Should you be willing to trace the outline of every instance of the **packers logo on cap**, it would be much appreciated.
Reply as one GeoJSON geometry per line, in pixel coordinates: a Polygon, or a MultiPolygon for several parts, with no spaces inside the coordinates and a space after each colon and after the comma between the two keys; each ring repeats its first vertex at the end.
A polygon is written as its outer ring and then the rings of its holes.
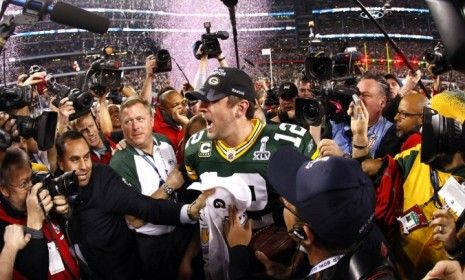
{"type": "Polygon", "coordinates": [[[219,84],[219,78],[217,77],[212,77],[208,80],[208,84],[212,85],[214,86],[219,84]]]}

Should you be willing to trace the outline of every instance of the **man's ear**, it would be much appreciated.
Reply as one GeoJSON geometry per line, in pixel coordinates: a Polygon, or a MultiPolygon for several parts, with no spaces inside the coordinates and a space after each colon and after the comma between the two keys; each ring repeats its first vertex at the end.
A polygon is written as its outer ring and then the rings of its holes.
{"type": "Polygon", "coordinates": [[[236,118],[240,118],[241,116],[246,115],[247,109],[250,108],[248,107],[253,105],[249,102],[245,100],[241,100],[241,101],[237,103],[237,108],[236,115],[235,113],[236,118]]]}
{"type": "Polygon", "coordinates": [[[380,104],[383,109],[386,107],[387,101],[387,97],[385,96],[383,96],[380,101],[380,104]]]}
{"type": "Polygon", "coordinates": [[[314,240],[315,236],[314,236],[313,232],[307,224],[304,224],[302,227],[305,233],[307,238],[301,242],[305,247],[309,247],[305,249],[309,250],[307,249],[312,246],[313,246],[314,242],[314,240]]]}
{"type": "Polygon", "coordinates": [[[0,192],[5,198],[9,197],[10,193],[9,189],[7,188],[9,187],[4,186],[0,186],[0,192]]]}

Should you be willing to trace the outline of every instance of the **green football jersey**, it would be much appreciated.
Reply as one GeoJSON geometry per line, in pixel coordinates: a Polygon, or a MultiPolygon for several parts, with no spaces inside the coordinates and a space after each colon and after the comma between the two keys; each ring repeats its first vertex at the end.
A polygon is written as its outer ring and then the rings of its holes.
{"type": "MultiPolygon", "coordinates": [[[[200,175],[206,172],[216,172],[219,177],[227,177],[237,173],[249,185],[252,196],[252,202],[248,210],[248,216],[254,220],[254,228],[260,228],[274,223],[272,212],[276,209],[278,195],[269,183],[266,175],[268,162],[272,154],[282,146],[294,146],[298,151],[312,159],[317,156],[316,145],[309,133],[305,128],[292,124],[284,123],[277,125],[266,125],[255,119],[253,121],[254,127],[251,134],[242,144],[234,148],[229,147],[221,141],[213,141],[208,138],[206,130],[201,131],[191,137],[185,145],[185,163],[188,175],[192,181],[198,180],[200,175]]],[[[274,213],[280,217],[282,213],[274,213]]]]}

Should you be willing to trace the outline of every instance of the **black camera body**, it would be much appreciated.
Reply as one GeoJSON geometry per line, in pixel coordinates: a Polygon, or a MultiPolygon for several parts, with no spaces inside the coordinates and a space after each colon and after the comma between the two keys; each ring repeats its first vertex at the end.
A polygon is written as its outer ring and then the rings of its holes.
{"type": "Polygon", "coordinates": [[[226,31],[218,31],[211,34],[211,22],[204,22],[204,28],[206,29],[206,33],[202,34],[201,39],[194,44],[194,54],[197,59],[201,59],[201,55],[197,55],[197,51],[202,44],[201,51],[205,54],[207,54],[209,59],[218,57],[222,52],[220,44],[218,39],[225,40],[229,38],[229,33],[226,31]]]}
{"type": "Polygon", "coordinates": [[[425,52],[424,57],[424,59],[427,63],[435,65],[431,68],[432,73],[435,75],[439,75],[448,71],[452,69],[452,65],[449,62],[445,53],[444,46],[443,48],[442,44],[438,44],[434,49],[432,52],[425,52]]]}
{"type": "Polygon", "coordinates": [[[350,77],[362,74],[358,66],[362,58],[362,54],[357,51],[345,51],[337,54],[331,57],[327,56],[319,56],[320,53],[312,53],[306,58],[304,63],[305,71],[305,76],[310,80],[326,81],[333,79],[343,79],[348,76],[350,77]]]}
{"type": "Polygon", "coordinates": [[[172,65],[171,56],[168,50],[164,49],[160,49],[155,55],[157,63],[157,65],[154,72],[157,73],[170,72],[172,69],[172,65]]]}
{"type": "Polygon", "coordinates": [[[352,100],[352,95],[354,94],[358,95],[358,88],[353,85],[350,85],[350,82],[344,84],[340,84],[337,82],[330,82],[328,81],[313,89],[313,94],[317,96],[316,98],[297,98],[295,103],[296,121],[302,125],[307,126],[317,126],[321,124],[323,119],[327,118],[337,123],[346,122],[350,119],[346,112],[352,100]]]}
{"type": "Polygon", "coordinates": [[[87,87],[94,92],[97,96],[102,96],[112,89],[119,89],[122,84],[122,77],[124,71],[120,70],[121,65],[120,61],[103,57],[94,62],[91,66],[86,75],[87,81],[87,87]]]}
{"type": "Polygon", "coordinates": [[[454,119],[442,116],[436,111],[428,107],[425,107],[423,113],[422,141],[421,152],[421,162],[429,164],[439,155],[450,155],[459,152],[465,152],[465,123],[460,123],[454,119]]]}
{"type": "Polygon", "coordinates": [[[60,105],[60,102],[63,98],[68,97],[69,101],[72,101],[75,112],[69,116],[69,119],[72,120],[76,119],[90,112],[93,102],[93,97],[90,93],[82,91],[76,88],[71,88],[65,85],[56,82],[55,78],[52,76],[47,76],[46,80],[48,89],[55,97],[52,103],[57,109],[60,105]]]}
{"type": "Polygon", "coordinates": [[[37,142],[39,150],[47,150],[53,147],[54,143],[57,123],[58,116],[58,112],[48,111],[44,111],[41,115],[35,118],[32,118],[28,116],[15,116],[12,118],[16,119],[16,125],[18,129],[20,135],[26,138],[34,138],[37,142]]]}
{"type": "Polygon", "coordinates": [[[66,197],[72,196],[77,194],[79,183],[77,176],[74,171],[69,171],[57,177],[53,178],[50,174],[51,173],[37,172],[34,173],[32,179],[33,185],[40,182],[43,184],[42,188],[37,192],[39,193],[43,189],[48,190],[50,195],[53,197],[58,195],[62,195],[66,197]]]}
{"type": "Polygon", "coordinates": [[[7,111],[11,109],[19,109],[23,107],[31,104],[33,99],[32,88],[31,86],[28,85],[24,86],[0,87],[0,111],[7,111]]]}
{"type": "Polygon", "coordinates": [[[357,78],[361,73],[358,67],[358,64],[362,57],[361,53],[356,51],[347,51],[342,53],[338,53],[332,57],[326,56],[319,56],[322,52],[311,52],[306,59],[304,64],[305,68],[304,72],[307,79],[314,81],[314,85],[312,91],[315,98],[311,99],[305,98],[297,98],[295,106],[296,118],[297,122],[304,126],[316,126],[321,124],[324,118],[331,120],[337,123],[344,122],[348,122],[350,119],[346,112],[352,100],[352,94],[358,95],[359,92],[356,86],[357,78]]]}

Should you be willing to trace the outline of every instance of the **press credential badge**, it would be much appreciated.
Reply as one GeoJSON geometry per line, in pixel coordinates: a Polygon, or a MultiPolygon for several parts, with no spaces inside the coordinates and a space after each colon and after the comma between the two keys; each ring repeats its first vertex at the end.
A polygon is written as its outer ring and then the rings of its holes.
{"type": "Polygon", "coordinates": [[[457,216],[461,215],[465,209],[465,184],[460,184],[452,175],[446,182],[442,188],[440,189],[438,193],[440,197],[447,205],[457,216]]]}

